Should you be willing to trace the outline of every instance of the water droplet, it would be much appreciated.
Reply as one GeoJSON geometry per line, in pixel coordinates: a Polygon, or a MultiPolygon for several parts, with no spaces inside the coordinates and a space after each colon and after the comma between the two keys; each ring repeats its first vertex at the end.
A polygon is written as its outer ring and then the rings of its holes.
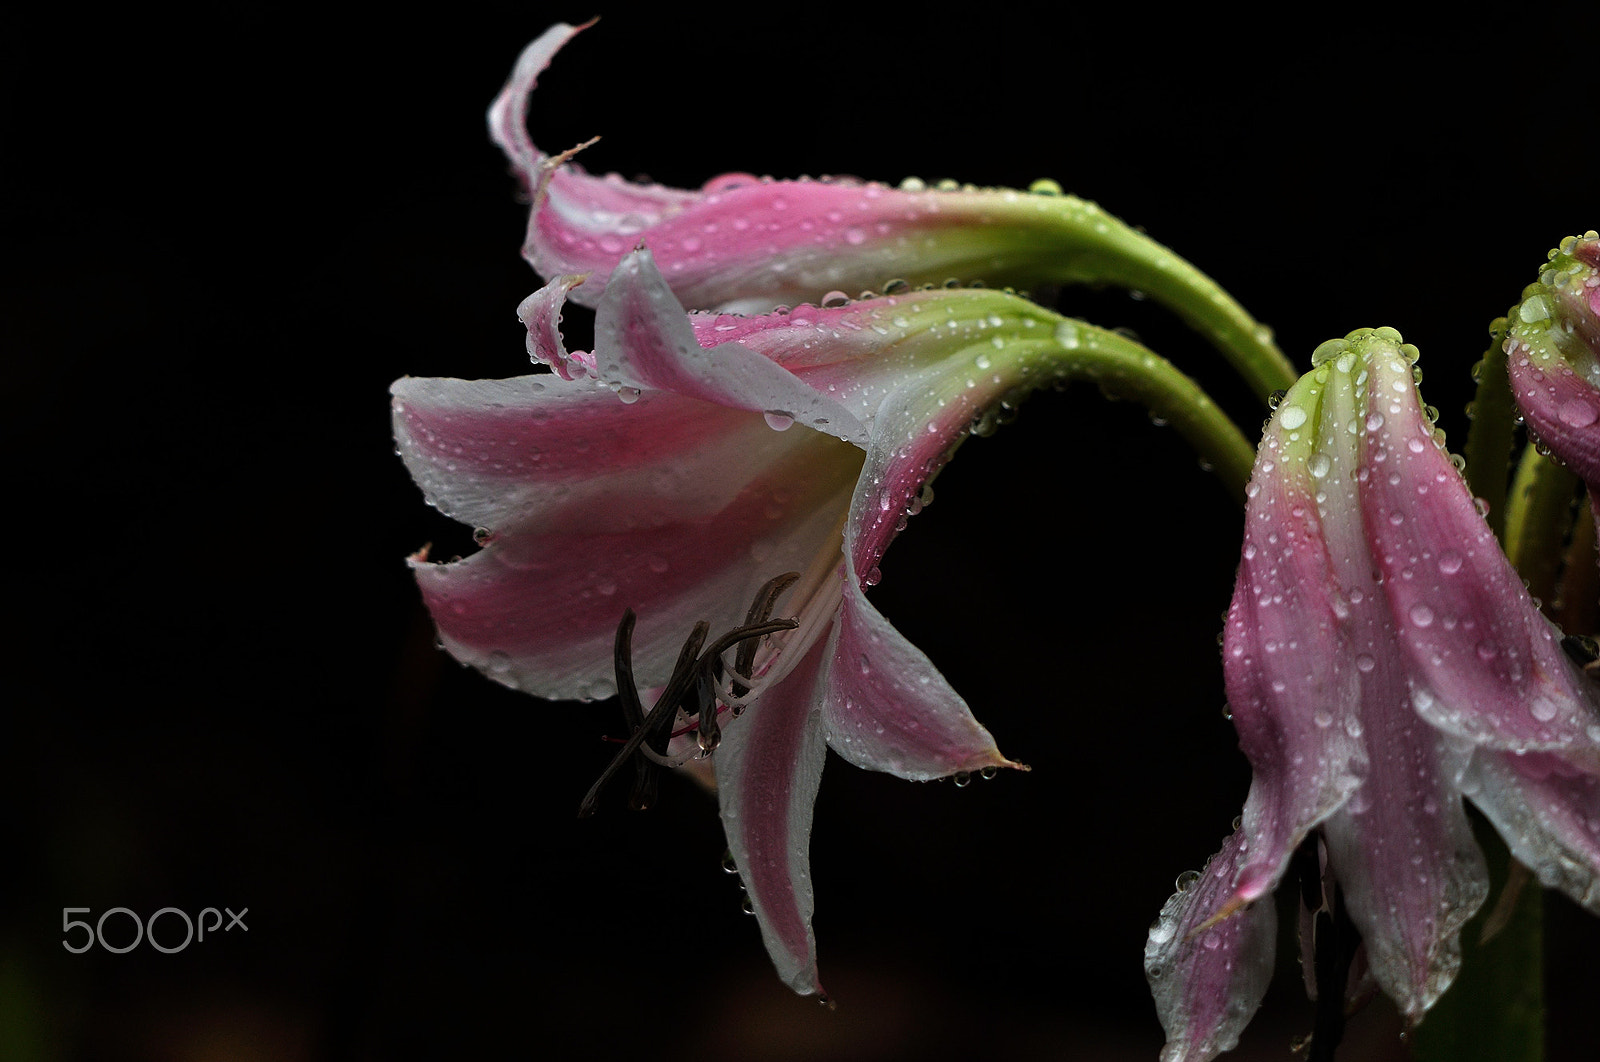
{"type": "Polygon", "coordinates": [[[1327,475],[1331,467],[1331,460],[1325,453],[1317,452],[1308,459],[1308,469],[1313,477],[1321,479],[1327,475]]]}
{"type": "Polygon", "coordinates": [[[1297,405],[1280,406],[1277,412],[1279,416],[1281,425],[1286,429],[1292,430],[1300,427],[1305,424],[1307,417],[1305,410],[1297,405]]]}
{"type": "Polygon", "coordinates": [[[1523,302],[1518,311],[1518,315],[1524,323],[1535,323],[1549,318],[1549,309],[1543,295],[1535,295],[1523,302]]]}
{"type": "Polygon", "coordinates": [[[959,788],[968,786],[971,781],[971,777],[968,772],[962,771],[955,774],[952,779],[955,786],[959,788]]]}
{"type": "Polygon", "coordinates": [[[1201,876],[1200,872],[1192,870],[1188,870],[1179,875],[1175,881],[1175,888],[1179,893],[1187,892],[1194,884],[1200,880],[1201,876]]]}
{"type": "Polygon", "coordinates": [[[1558,412],[1558,418],[1566,425],[1576,428],[1583,428],[1594,424],[1600,415],[1593,406],[1580,399],[1572,399],[1562,404],[1558,412]]]}
{"type": "Polygon", "coordinates": [[[1458,573],[1464,563],[1462,555],[1453,549],[1446,549],[1438,556],[1437,565],[1440,574],[1451,575],[1458,573]]]}
{"type": "Polygon", "coordinates": [[[789,413],[778,410],[769,410],[764,413],[765,422],[775,431],[785,431],[793,425],[794,417],[789,413]]]}
{"type": "Polygon", "coordinates": [[[1376,665],[1374,657],[1366,653],[1357,654],[1355,664],[1358,670],[1363,673],[1369,673],[1373,671],[1376,665]]]}
{"type": "Polygon", "coordinates": [[[840,308],[849,304],[850,300],[848,296],[843,291],[835,290],[827,293],[821,301],[821,306],[825,308],[840,308]]]}

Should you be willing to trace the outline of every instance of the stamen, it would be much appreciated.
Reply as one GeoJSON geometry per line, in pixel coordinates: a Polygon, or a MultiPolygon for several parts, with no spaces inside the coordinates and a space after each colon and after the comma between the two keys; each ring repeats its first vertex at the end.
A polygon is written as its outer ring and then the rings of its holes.
{"type": "MultiPolygon", "coordinates": [[[[683,648],[674,671],[665,689],[649,714],[622,746],[580,803],[579,817],[587,817],[597,811],[599,793],[622,766],[651,738],[659,735],[678,707],[678,703],[696,674],[697,654],[709,629],[709,624],[703,621],[697,624],[683,648]]],[[[654,751],[665,752],[665,738],[662,734],[663,739],[654,751]]],[[[634,796],[653,797],[653,792],[640,793],[637,789],[634,796]]],[[[626,613],[623,624],[627,625],[626,613]]]]}
{"type": "MultiPolygon", "coordinates": [[[[750,626],[766,622],[770,617],[778,599],[800,579],[800,572],[787,572],[768,581],[757,593],[747,614],[745,626],[750,626]]],[[[758,642],[748,641],[741,645],[735,659],[733,670],[739,676],[750,676],[758,642]]],[[[739,697],[748,691],[749,686],[735,682],[733,689],[734,696],[739,697]]]]}
{"type": "Polygon", "coordinates": [[[630,805],[637,810],[652,805],[657,791],[658,767],[677,767],[688,760],[666,756],[671,738],[696,730],[701,755],[715,751],[721,736],[717,715],[724,700],[738,715],[756,684],[750,674],[759,640],[770,634],[799,627],[796,620],[769,620],[778,598],[799,579],[799,574],[791,571],[766,582],[757,593],[743,624],[720,637],[702,651],[710,626],[705,620],[697,623],[683,646],[667,684],[648,715],[644,713],[631,663],[631,640],[637,618],[631,608],[625,610],[614,643],[614,666],[618,694],[630,735],[579,804],[579,817],[587,817],[597,811],[599,794],[626,762],[633,758],[636,772],[630,805]],[[697,718],[694,726],[675,732],[669,724],[680,709],[697,718]],[[732,669],[722,658],[722,654],[737,645],[739,649],[732,669]],[[695,710],[689,713],[683,703],[693,687],[695,710]]]}
{"type": "MultiPolygon", "coordinates": [[[[752,623],[738,627],[719,638],[703,654],[700,661],[700,678],[699,745],[706,752],[714,751],[720,741],[720,730],[716,718],[717,701],[714,693],[720,683],[717,672],[724,667],[721,656],[724,651],[742,642],[748,645],[769,634],[798,627],[798,622],[792,619],[752,623]]],[[[770,612],[771,605],[767,604],[764,608],[770,612]]],[[[756,613],[756,607],[752,606],[751,614],[756,613]]],[[[757,602],[762,601],[758,594],[757,602]]]]}
{"type": "MultiPolygon", "coordinates": [[[[617,688],[626,726],[631,733],[644,727],[645,715],[634,678],[631,661],[631,639],[636,620],[634,611],[628,607],[618,628],[614,646],[614,668],[617,688]]],[[[646,758],[641,757],[636,760],[636,775],[630,802],[637,806],[647,806],[653,799],[657,785],[657,773],[646,758]]]]}

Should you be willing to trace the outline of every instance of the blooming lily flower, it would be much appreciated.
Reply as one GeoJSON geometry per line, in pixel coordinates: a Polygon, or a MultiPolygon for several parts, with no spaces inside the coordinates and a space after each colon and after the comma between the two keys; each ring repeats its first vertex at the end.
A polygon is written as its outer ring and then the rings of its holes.
{"type": "Polygon", "coordinates": [[[1317,837],[1326,894],[1340,898],[1364,944],[1370,975],[1414,1024],[1450,984],[1460,964],[1458,932],[1487,896],[1488,878],[1462,804],[1467,797],[1493,822],[1517,859],[1594,912],[1600,904],[1600,697],[1560,648],[1559,633],[1542,615],[1501,551],[1427,415],[1413,380],[1414,350],[1387,328],[1326,343],[1313,356],[1315,368],[1282,399],[1268,424],[1248,492],[1245,542],[1224,638],[1224,665],[1232,718],[1255,774],[1240,825],[1199,876],[1187,876],[1150,931],[1146,969],[1168,1037],[1163,1062],[1208,1059],[1232,1047],[1261,999],[1272,970],[1275,916],[1270,896],[1302,842],[1317,837]]]}
{"type": "Polygon", "coordinates": [[[1262,396],[1293,381],[1293,370],[1264,329],[1215,283],[1166,248],[1084,200],[1062,194],[1054,182],[1036,182],[1036,193],[942,185],[932,190],[912,179],[897,188],[853,179],[775,180],[737,173],[716,177],[697,192],[590,175],[570,160],[577,149],[549,157],[533,145],[526,128],[527,105],[536,80],[558,50],[583,28],[558,23],[527,47],[489,113],[490,131],[512,163],[533,203],[524,254],[543,277],[587,273],[592,281],[572,297],[592,306],[617,262],[643,240],[675,293],[689,308],[761,313],[782,305],[822,301],[828,292],[943,283],[950,278],[1027,288],[1045,284],[1117,284],[1141,291],[1170,307],[1227,353],[1262,396]]]}
{"type": "MultiPolygon", "coordinates": [[[[613,661],[626,654],[642,685],[664,685],[678,670],[679,643],[698,620],[718,632],[743,624],[747,604],[776,573],[800,573],[777,616],[794,616],[794,630],[774,634],[735,681],[751,689],[719,698],[744,712],[725,714],[713,760],[728,843],[781,977],[801,994],[817,991],[807,853],[812,807],[827,746],[856,765],[917,781],[1012,766],[937,669],[864,599],[890,540],[927,499],[928,483],[967,434],[990,423],[996,408],[1035,387],[1078,374],[1142,398],[1190,437],[1225,441],[1208,449],[1220,472],[1242,484],[1250,449],[1194,385],[1130,339],[1074,322],[1001,292],[934,290],[754,318],[684,313],[645,250],[623,259],[598,305],[594,352],[567,352],[558,328],[563,299],[582,280],[564,276],[531,297],[520,308],[533,358],[558,371],[501,381],[402,379],[393,386],[394,426],[401,454],[432,505],[479,528],[480,552],[444,565],[413,557],[414,573],[448,651],[503,683],[547,698],[594,699],[613,694],[613,661]],[[632,653],[614,652],[613,634],[626,607],[638,616],[624,625],[632,653]]],[[[670,752],[695,751],[687,732],[670,752]]]]}
{"type": "Polygon", "coordinates": [[[1505,352],[1514,395],[1527,424],[1545,444],[1588,485],[1592,499],[1600,495],[1600,236],[1591,230],[1581,238],[1569,237],[1552,253],[1538,283],[1529,286],[1511,317],[1505,352]]]}

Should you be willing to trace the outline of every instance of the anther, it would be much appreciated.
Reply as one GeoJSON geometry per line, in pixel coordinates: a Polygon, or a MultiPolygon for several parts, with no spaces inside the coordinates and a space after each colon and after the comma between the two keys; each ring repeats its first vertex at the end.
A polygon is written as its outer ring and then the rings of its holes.
{"type": "MultiPolygon", "coordinates": [[[[721,685],[728,668],[721,654],[738,645],[728,699],[736,701],[749,693],[756,645],[766,635],[798,627],[797,620],[769,620],[778,598],[800,578],[792,571],[768,581],[757,593],[744,623],[704,647],[710,624],[698,622],[683,646],[667,684],[649,713],[645,715],[634,677],[631,658],[631,638],[637,619],[631,608],[625,610],[614,643],[614,670],[625,723],[632,732],[580,803],[579,818],[595,813],[600,792],[630,758],[637,764],[630,805],[638,810],[653,804],[657,789],[658,769],[672,737],[671,722],[680,708],[697,717],[697,742],[705,754],[719,746],[721,733],[717,717],[721,685]],[[694,711],[684,708],[693,688],[694,711]]],[[[742,702],[735,705],[735,715],[742,707],[742,702]]]]}

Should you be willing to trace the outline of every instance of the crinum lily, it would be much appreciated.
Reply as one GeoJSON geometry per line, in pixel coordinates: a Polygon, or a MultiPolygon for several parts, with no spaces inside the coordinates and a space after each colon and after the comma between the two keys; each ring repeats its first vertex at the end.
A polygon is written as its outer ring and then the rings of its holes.
{"type": "Polygon", "coordinates": [[[1012,765],[937,669],[865,600],[890,540],[927,498],[928,484],[961,441],[1031,389],[1080,375],[1145,402],[1196,443],[1225,479],[1242,489],[1250,447],[1194,385],[1138,344],[998,291],[941,289],[757,317],[684,313],[645,250],[623,259],[598,304],[593,353],[567,352],[558,327],[563,299],[581,278],[561,277],[522,304],[531,354],[557,372],[495,382],[402,378],[393,388],[394,425],[401,455],[432,505],[479,529],[480,552],[444,565],[413,557],[416,578],[447,650],[500,682],[548,698],[594,699],[634,686],[684,685],[707,631],[743,642],[770,632],[767,642],[731,661],[699,657],[703,674],[728,680],[678,711],[675,746],[652,747],[638,731],[626,750],[668,763],[711,747],[727,840],[780,976],[799,993],[817,992],[807,850],[813,802],[827,746],[855,765],[918,781],[1012,765]],[[721,735],[706,742],[708,711],[721,735]],[[793,630],[768,631],[772,614],[793,630]]]}
{"type": "Polygon", "coordinates": [[[776,180],[736,172],[712,179],[698,192],[590,175],[572,160],[579,147],[550,157],[534,146],[526,127],[527,106],[537,78],[557,52],[584,27],[557,23],[526,48],[489,113],[490,133],[506,153],[533,204],[523,254],[543,277],[587,273],[592,281],[572,298],[592,306],[614,266],[640,241],[648,243],[671,289],[688,308],[760,313],[785,305],[824,301],[829,291],[853,292],[956,281],[1027,287],[1084,283],[1127,286],[1167,305],[1217,346],[1262,396],[1291,382],[1293,371],[1264,328],[1218,285],[1169,249],[1103,211],[1096,203],[1062,194],[1054,181],[1039,181],[1032,192],[907,181],[896,187],[848,178],[776,180]]]}
{"type": "Polygon", "coordinates": [[[1551,254],[1538,282],[1526,289],[1510,320],[1505,353],[1515,399],[1532,432],[1588,485],[1592,499],[1600,490],[1600,237],[1592,230],[1581,237],[1569,237],[1551,254]]]}
{"type": "MultiPolygon", "coordinates": [[[[1224,636],[1224,665],[1233,720],[1254,773],[1241,822],[1201,874],[1187,876],[1149,932],[1146,969],[1168,1037],[1163,1062],[1208,1059],[1232,1047],[1260,1001],[1273,967],[1275,916],[1271,896],[1297,851],[1311,838],[1310,867],[1321,870],[1320,890],[1359,933],[1369,974],[1415,1024],[1451,982],[1460,966],[1459,929],[1484,901],[1489,882],[1461,800],[1470,799],[1498,829],[1517,859],[1592,911],[1600,910],[1600,700],[1506,559],[1421,403],[1413,377],[1414,351],[1391,329],[1358,332],[1317,349],[1313,370],[1282,398],[1266,428],[1248,492],[1245,543],[1224,636]]],[[[1340,1000],[1346,983],[1341,975],[1322,984],[1340,1000]]]]}

